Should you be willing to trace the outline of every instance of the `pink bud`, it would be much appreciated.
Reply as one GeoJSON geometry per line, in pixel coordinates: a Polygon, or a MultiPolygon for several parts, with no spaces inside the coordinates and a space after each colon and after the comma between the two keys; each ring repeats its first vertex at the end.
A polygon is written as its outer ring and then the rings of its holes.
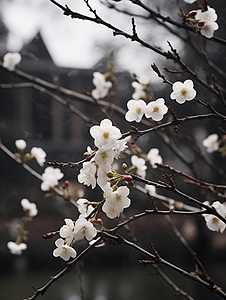
{"type": "Polygon", "coordinates": [[[67,179],[65,182],[66,187],[67,186],[69,185],[69,181],[67,179]]]}
{"type": "Polygon", "coordinates": [[[127,169],[127,165],[128,164],[124,163],[123,162],[122,167],[125,171],[127,169]]]}
{"type": "Polygon", "coordinates": [[[200,28],[204,26],[205,25],[205,21],[201,20],[200,20],[196,23],[198,23],[198,27],[200,27],[200,28]]]}
{"type": "Polygon", "coordinates": [[[96,223],[101,224],[103,224],[103,222],[101,218],[98,218],[96,221],[96,223]]]}
{"type": "Polygon", "coordinates": [[[87,152],[85,152],[83,155],[84,158],[87,158],[91,155],[87,152]]]}
{"type": "Polygon", "coordinates": [[[89,222],[93,223],[94,220],[95,222],[95,218],[93,218],[95,217],[91,218],[90,217],[89,222]]]}
{"type": "Polygon", "coordinates": [[[129,175],[125,175],[124,178],[125,181],[130,182],[134,179],[129,175]]]}
{"type": "Polygon", "coordinates": [[[189,12],[188,15],[190,17],[194,17],[197,13],[197,11],[195,10],[193,10],[189,12]]]}

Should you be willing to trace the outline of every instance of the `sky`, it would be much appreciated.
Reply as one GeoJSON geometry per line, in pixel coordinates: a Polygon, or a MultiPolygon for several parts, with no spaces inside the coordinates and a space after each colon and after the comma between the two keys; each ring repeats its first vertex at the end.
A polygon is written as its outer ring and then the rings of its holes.
{"type": "MultiPolygon", "coordinates": [[[[7,45],[8,51],[20,51],[24,43],[28,42],[40,31],[48,50],[56,65],[61,66],[79,68],[90,68],[94,65],[113,47],[117,53],[117,59],[119,68],[141,75],[146,72],[147,77],[150,70],[150,65],[159,58],[149,50],[143,48],[136,43],[132,43],[121,36],[113,37],[112,31],[102,26],[87,21],[75,20],[63,15],[61,10],[48,0],[3,0],[2,7],[2,12],[3,20],[10,32],[7,45]]],[[[131,32],[131,18],[122,14],[119,15],[112,10],[107,9],[99,0],[89,1],[102,18],[109,22],[128,32],[131,32]]],[[[63,5],[67,4],[72,10],[88,15],[92,16],[83,0],[58,0],[63,5]]],[[[160,31],[151,36],[152,43],[161,47],[167,51],[168,49],[167,40],[170,34],[160,31]]],[[[139,35],[145,34],[146,27],[142,26],[142,21],[136,20],[139,35]]],[[[114,2],[122,6],[129,2],[122,0],[120,3],[114,2]]],[[[137,7],[130,7],[138,13],[140,12],[137,7]]],[[[174,45],[179,43],[173,36],[174,45]]],[[[153,30],[150,23],[150,35],[153,30]]]]}

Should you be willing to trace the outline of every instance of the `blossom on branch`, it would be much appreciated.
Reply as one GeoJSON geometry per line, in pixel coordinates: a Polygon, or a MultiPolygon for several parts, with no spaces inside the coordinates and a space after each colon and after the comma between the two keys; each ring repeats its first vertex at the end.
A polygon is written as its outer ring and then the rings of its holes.
{"type": "Polygon", "coordinates": [[[132,165],[136,168],[136,173],[143,178],[145,178],[146,174],[147,165],[146,167],[145,162],[146,161],[142,158],[137,157],[139,156],[133,155],[131,157],[131,161],[132,165]]]}
{"type": "Polygon", "coordinates": [[[94,209],[95,208],[91,207],[93,206],[88,204],[88,200],[86,199],[82,199],[82,198],[78,200],[77,203],[78,210],[80,213],[84,218],[88,216],[94,209]]]}
{"type": "Polygon", "coordinates": [[[149,83],[149,78],[147,76],[143,75],[144,76],[137,77],[138,81],[139,82],[135,81],[132,82],[132,86],[134,87],[135,91],[132,96],[132,97],[134,100],[138,100],[146,97],[146,94],[145,90],[146,88],[149,83]]]}
{"type": "Polygon", "coordinates": [[[19,64],[22,58],[20,54],[16,52],[14,53],[8,52],[10,53],[5,54],[3,58],[3,64],[2,64],[4,68],[8,69],[10,71],[14,71],[15,69],[19,64]]]}
{"type": "Polygon", "coordinates": [[[94,72],[93,74],[94,78],[93,79],[93,84],[97,87],[91,92],[92,96],[96,99],[100,99],[103,98],[108,94],[109,90],[112,86],[112,83],[110,81],[106,81],[104,75],[98,72],[94,72]]]}
{"type": "Polygon", "coordinates": [[[116,191],[113,191],[110,185],[106,185],[104,191],[106,193],[104,193],[106,201],[105,202],[102,208],[102,209],[106,214],[108,217],[112,219],[116,217],[119,217],[121,212],[126,208],[130,206],[131,202],[131,200],[126,196],[128,196],[130,191],[127,186],[123,186],[119,187],[116,191]]]}
{"type": "Polygon", "coordinates": [[[60,238],[55,241],[55,245],[58,247],[53,251],[53,255],[54,257],[58,257],[60,256],[63,260],[67,261],[71,258],[69,257],[75,258],[77,254],[75,250],[75,249],[70,246],[64,243],[66,242],[61,238],[60,238]]]}
{"type": "Polygon", "coordinates": [[[192,80],[188,79],[189,80],[184,81],[184,83],[178,81],[173,84],[173,91],[170,95],[170,97],[172,100],[176,100],[178,103],[183,104],[186,100],[188,101],[192,100],[196,96],[196,92],[193,87],[194,85],[192,80]]]}
{"type": "Polygon", "coordinates": [[[150,101],[146,107],[145,114],[146,118],[151,118],[155,121],[159,121],[163,119],[163,115],[167,113],[168,109],[168,108],[165,104],[165,100],[162,98],[160,98],[155,101],[150,101]]]}
{"type": "Polygon", "coordinates": [[[96,164],[101,168],[101,170],[108,172],[110,172],[111,168],[111,164],[113,163],[114,159],[114,153],[113,149],[108,147],[109,146],[102,146],[97,152],[94,159],[95,159],[96,164]]]}
{"type": "Polygon", "coordinates": [[[150,149],[147,155],[147,157],[152,167],[152,168],[156,168],[158,167],[154,164],[158,163],[162,163],[162,158],[159,154],[159,150],[157,148],[153,148],[151,149],[150,149]]]}
{"type": "Polygon", "coordinates": [[[23,250],[26,250],[27,249],[27,245],[24,243],[17,244],[17,243],[10,241],[7,244],[8,249],[9,249],[11,254],[17,255],[21,255],[23,250]]]}
{"type": "Polygon", "coordinates": [[[85,162],[83,163],[83,167],[84,168],[80,169],[80,174],[78,176],[78,180],[79,182],[84,184],[88,186],[92,185],[91,186],[93,190],[96,186],[96,180],[95,176],[96,172],[96,167],[94,162],[85,162]]]}
{"type": "Polygon", "coordinates": [[[219,27],[217,23],[214,21],[216,21],[218,17],[215,10],[216,9],[210,8],[208,5],[207,9],[208,7],[207,11],[202,12],[201,10],[197,10],[197,15],[196,13],[195,18],[197,21],[197,25],[199,29],[200,27],[200,33],[204,36],[208,38],[212,38],[215,30],[217,30],[219,27]]]}
{"type": "Polygon", "coordinates": [[[60,229],[60,236],[64,238],[65,238],[65,239],[67,243],[71,243],[73,239],[73,235],[74,223],[71,219],[67,218],[63,221],[65,221],[66,225],[63,225],[60,229]]]}
{"type": "Polygon", "coordinates": [[[31,150],[31,155],[36,159],[37,163],[41,166],[43,166],[45,161],[46,155],[45,151],[42,148],[38,147],[33,147],[31,150]]]}
{"type": "Polygon", "coordinates": [[[99,148],[100,147],[108,144],[110,147],[110,145],[114,145],[115,141],[119,139],[122,135],[120,131],[117,127],[112,125],[112,123],[109,119],[105,119],[100,122],[100,126],[96,125],[91,127],[90,129],[90,133],[91,135],[94,139],[95,146],[99,148]]]}
{"type": "Polygon", "coordinates": [[[16,140],[15,143],[16,146],[19,151],[23,151],[26,147],[27,146],[26,142],[22,139],[18,139],[20,140],[16,140]]]}
{"type": "Polygon", "coordinates": [[[145,101],[141,100],[134,100],[132,99],[127,102],[127,108],[129,109],[125,115],[125,119],[129,122],[135,121],[139,123],[141,120],[146,110],[146,105],[145,101]]]}
{"type": "MultiPolygon", "coordinates": [[[[215,215],[207,214],[203,214],[204,219],[205,217],[206,224],[209,229],[213,231],[219,231],[222,233],[223,233],[226,227],[226,224],[216,216],[215,215]]],[[[222,204],[218,201],[216,201],[212,204],[212,208],[213,206],[219,214],[225,218],[226,218],[226,205],[222,204]]]]}
{"type": "Polygon", "coordinates": [[[74,229],[74,236],[75,240],[80,240],[84,238],[84,237],[89,241],[91,241],[97,234],[97,230],[93,225],[92,223],[88,221],[82,216],[76,221],[74,229]]]}
{"type": "Polygon", "coordinates": [[[58,180],[60,180],[64,175],[59,168],[47,167],[42,175],[42,179],[43,181],[41,185],[41,189],[44,191],[48,191],[49,189],[53,188],[58,184],[58,180]]]}
{"type": "Polygon", "coordinates": [[[38,213],[37,207],[35,203],[31,203],[29,200],[24,198],[24,199],[21,200],[21,204],[23,209],[27,214],[28,216],[33,217],[37,215],[38,213]]]}
{"type": "Polygon", "coordinates": [[[212,134],[207,137],[207,138],[203,140],[202,144],[207,148],[207,152],[211,153],[218,150],[219,148],[218,135],[216,134],[212,134]]]}

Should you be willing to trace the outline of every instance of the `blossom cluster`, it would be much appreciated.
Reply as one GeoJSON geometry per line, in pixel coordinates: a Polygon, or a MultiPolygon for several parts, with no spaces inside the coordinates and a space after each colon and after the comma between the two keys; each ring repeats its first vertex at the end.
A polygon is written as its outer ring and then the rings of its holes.
{"type": "Polygon", "coordinates": [[[24,156],[23,153],[24,151],[27,146],[27,142],[22,139],[20,139],[15,141],[15,145],[17,148],[19,152],[20,153],[16,155],[25,162],[30,159],[35,158],[37,162],[40,166],[43,166],[45,162],[46,158],[46,153],[42,148],[38,147],[33,147],[30,152],[31,153],[26,153],[24,156]]]}
{"type": "Polygon", "coordinates": [[[110,81],[106,81],[106,79],[104,75],[99,72],[94,72],[93,75],[93,84],[94,84],[96,88],[91,92],[92,96],[96,99],[100,99],[106,97],[108,93],[110,88],[112,87],[112,83],[110,81]]]}
{"type": "Polygon", "coordinates": [[[215,9],[208,6],[207,9],[207,11],[202,12],[201,10],[197,10],[197,14],[195,16],[195,20],[196,18],[198,28],[200,28],[200,33],[207,38],[212,38],[215,30],[217,30],[219,27],[217,23],[216,24],[217,16],[215,9]]]}
{"type": "MultiPolygon", "coordinates": [[[[226,227],[226,224],[216,216],[215,215],[207,214],[203,214],[203,216],[206,222],[207,227],[211,230],[214,231],[219,231],[222,233],[223,233],[226,227]]],[[[218,201],[215,201],[211,206],[223,217],[226,219],[226,202],[224,203],[223,204],[218,201]]],[[[209,202],[207,201],[203,203],[209,206],[209,202]]]]}
{"type": "MultiPolygon", "coordinates": [[[[20,234],[17,239],[16,242],[10,241],[7,244],[7,246],[11,254],[16,255],[21,255],[23,250],[26,250],[27,248],[27,244],[23,243],[22,241],[27,239],[27,236],[28,232],[24,231],[24,230],[21,226],[20,228],[20,234]]],[[[29,201],[29,200],[25,198],[21,200],[21,205],[26,215],[27,216],[31,218],[35,217],[38,213],[37,205],[34,203],[29,201]]]]}
{"type": "Polygon", "coordinates": [[[65,220],[66,225],[62,226],[59,231],[60,238],[55,241],[56,248],[53,252],[53,256],[60,257],[66,261],[68,261],[72,256],[72,258],[76,257],[76,252],[72,245],[76,242],[85,238],[90,242],[97,234],[97,230],[91,221],[86,219],[87,215],[87,211],[91,209],[91,211],[93,210],[92,206],[88,204],[88,200],[84,199],[79,199],[80,203],[78,203],[80,207],[80,211],[86,211],[85,213],[81,213],[79,217],[76,222],[72,221],[71,219],[67,218],[65,220]]]}
{"type": "MultiPolygon", "coordinates": [[[[129,122],[135,121],[139,123],[144,114],[146,118],[151,118],[155,121],[161,121],[164,115],[168,112],[168,108],[165,104],[164,98],[160,98],[154,101],[150,101],[147,105],[144,100],[138,98],[132,99],[127,102],[127,106],[128,110],[125,115],[125,119],[129,122]]],[[[179,81],[175,82],[172,86],[173,92],[170,94],[170,98],[180,104],[183,104],[186,100],[189,101],[195,98],[196,94],[196,90],[194,89],[194,85],[192,80],[188,79],[182,83],[179,81]]],[[[137,92],[135,94],[139,93],[137,92]]]]}
{"type": "Polygon", "coordinates": [[[97,183],[99,185],[105,194],[106,200],[106,204],[103,208],[109,217],[113,218],[117,216],[122,212],[124,208],[128,207],[128,201],[124,204],[124,197],[121,195],[124,194],[129,195],[129,189],[125,186],[122,190],[116,186],[113,189],[110,185],[110,178],[112,181],[112,176],[114,176],[111,172],[114,159],[118,159],[121,152],[125,150],[128,146],[126,144],[128,140],[127,138],[121,139],[122,135],[119,129],[115,125],[114,127],[112,123],[109,119],[105,119],[100,122],[100,126],[96,125],[90,128],[90,134],[94,139],[94,143],[97,150],[93,152],[89,146],[86,153],[92,157],[89,161],[84,162],[82,167],[78,176],[78,181],[88,186],[90,186],[94,189],[97,183]],[[114,206],[116,202],[113,201],[116,197],[118,202],[122,201],[120,205],[118,205],[116,211],[111,210],[110,214],[110,210],[104,209],[107,207],[114,206]],[[120,194],[123,189],[124,193],[120,194]],[[117,191],[113,190],[116,189],[117,191]]]}
{"type": "MultiPolygon", "coordinates": [[[[214,8],[212,8],[209,6],[207,6],[207,10],[205,11],[200,10],[202,9],[194,10],[190,11],[186,17],[187,21],[191,24],[196,31],[199,30],[201,34],[207,38],[212,38],[214,34],[214,30],[215,32],[219,27],[219,26],[216,21],[218,17],[214,8]]],[[[190,4],[194,2],[194,0],[186,0],[184,1],[190,4]]]]}

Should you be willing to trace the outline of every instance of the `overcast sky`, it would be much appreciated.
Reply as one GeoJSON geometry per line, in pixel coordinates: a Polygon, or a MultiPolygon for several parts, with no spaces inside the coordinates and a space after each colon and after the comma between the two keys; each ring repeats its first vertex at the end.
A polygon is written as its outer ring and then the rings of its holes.
{"type": "MultiPolygon", "coordinates": [[[[48,0],[4,0],[2,6],[2,12],[3,20],[10,31],[8,42],[8,51],[19,51],[23,45],[33,38],[38,31],[40,31],[48,49],[55,63],[60,66],[83,68],[91,68],[104,54],[105,48],[102,46],[106,45],[106,49],[115,48],[117,52],[117,55],[121,68],[140,75],[145,72],[150,72],[150,64],[156,61],[157,57],[149,50],[144,49],[136,43],[132,43],[120,36],[113,37],[112,32],[103,26],[86,21],[77,20],[73,20],[69,17],[63,15],[61,10],[48,0]]],[[[116,15],[113,11],[108,9],[98,0],[92,0],[91,3],[101,17],[128,32],[131,32],[131,25],[130,18],[123,15],[116,15]]],[[[68,4],[72,10],[85,14],[90,14],[83,0],[58,0],[63,5],[68,4]]],[[[152,43],[163,48],[164,50],[168,50],[167,41],[170,36],[163,31],[153,35],[152,39],[152,43]]],[[[142,34],[146,29],[139,25],[139,20],[137,20],[139,34],[142,34]]],[[[121,0],[120,5],[129,2],[121,0]]],[[[177,42],[173,36],[174,46],[177,42]]],[[[150,33],[154,30],[150,26],[150,33]]],[[[139,12],[137,6],[135,12],[139,12]]]]}

